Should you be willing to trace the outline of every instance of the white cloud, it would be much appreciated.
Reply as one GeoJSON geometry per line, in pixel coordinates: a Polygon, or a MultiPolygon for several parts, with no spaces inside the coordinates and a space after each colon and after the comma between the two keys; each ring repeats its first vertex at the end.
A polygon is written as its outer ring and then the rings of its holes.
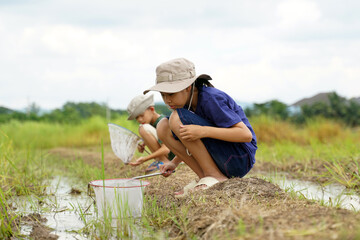
{"type": "Polygon", "coordinates": [[[286,27],[284,28],[296,27],[300,26],[304,24],[308,25],[313,23],[319,20],[321,16],[321,12],[318,8],[316,1],[298,0],[286,0],[279,4],[277,9],[277,13],[280,18],[281,22],[281,26],[286,27]]]}
{"type": "Polygon", "coordinates": [[[228,66],[218,69],[215,75],[217,79],[223,80],[216,86],[228,92],[236,99],[241,101],[256,102],[265,102],[273,99],[277,99],[286,103],[291,104],[304,97],[310,96],[321,92],[336,91],[340,94],[344,94],[347,96],[359,96],[359,90],[356,86],[356,82],[360,75],[359,68],[344,66],[341,59],[334,58],[327,64],[322,66],[306,65],[301,65],[286,69],[280,69],[275,67],[269,62],[263,61],[252,64],[244,64],[240,66],[228,66]]]}
{"type": "MultiPolygon", "coordinates": [[[[214,85],[227,92],[238,100],[261,102],[276,98],[288,104],[321,91],[335,90],[347,97],[360,96],[359,90],[353,86],[360,77],[360,56],[353,53],[360,47],[358,31],[360,27],[359,12],[356,2],[350,1],[346,7],[343,3],[337,12],[337,2],[328,0],[250,1],[233,1],[221,3],[214,1],[184,1],[180,3],[157,1],[153,2],[127,1],[109,1],[105,4],[97,1],[42,1],[5,6],[0,4],[0,57],[0,84],[5,87],[0,88],[0,104],[20,109],[29,101],[36,101],[40,106],[48,108],[60,107],[67,101],[109,101],[112,108],[125,108],[129,100],[146,88],[154,84],[156,65],[175,57],[186,57],[195,63],[198,73],[208,73],[214,77],[214,85]]],[[[155,94],[156,100],[161,101],[160,95],[155,94]]]]}

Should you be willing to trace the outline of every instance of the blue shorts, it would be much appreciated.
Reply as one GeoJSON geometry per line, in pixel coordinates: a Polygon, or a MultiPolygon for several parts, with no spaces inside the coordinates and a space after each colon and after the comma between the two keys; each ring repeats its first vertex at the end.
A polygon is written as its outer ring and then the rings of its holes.
{"type": "MultiPolygon", "coordinates": [[[[252,167],[250,156],[247,152],[243,147],[241,143],[233,142],[229,142],[211,138],[203,138],[202,141],[211,156],[221,172],[229,178],[234,177],[243,177],[249,172],[252,167]]],[[[191,124],[203,126],[214,126],[210,122],[203,118],[188,110],[182,108],[177,110],[178,114],[181,121],[184,125],[189,125],[191,124]]]]}

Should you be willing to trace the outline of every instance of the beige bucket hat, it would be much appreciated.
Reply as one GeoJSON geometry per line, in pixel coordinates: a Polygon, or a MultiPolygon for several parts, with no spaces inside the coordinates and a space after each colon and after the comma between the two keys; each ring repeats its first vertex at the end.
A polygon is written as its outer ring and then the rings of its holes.
{"type": "MultiPolygon", "coordinates": [[[[186,88],[192,84],[199,76],[196,76],[195,65],[190,61],[184,58],[177,58],[160,64],[156,69],[156,85],[148,89],[143,92],[145,94],[150,91],[156,91],[169,93],[173,93],[178,92],[186,88]]],[[[207,77],[211,79],[208,75],[199,75],[207,77]]]]}
{"type": "Polygon", "coordinates": [[[145,112],[145,111],[148,107],[153,106],[155,105],[154,100],[154,95],[150,94],[152,95],[141,95],[137,96],[131,100],[131,101],[128,105],[127,109],[128,115],[129,115],[128,120],[132,120],[136,118],[139,115],[145,112]]]}

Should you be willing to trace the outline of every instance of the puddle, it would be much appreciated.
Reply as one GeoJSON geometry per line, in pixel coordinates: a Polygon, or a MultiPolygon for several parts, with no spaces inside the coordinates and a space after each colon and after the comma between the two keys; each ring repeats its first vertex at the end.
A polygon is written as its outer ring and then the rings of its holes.
{"type": "Polygon", "coordinates": [[[286,177],[286,173],[277,173],[276,176],[272,175],[265,175],[266,179],[270,180],[273,183],[279,185],[279,187],[285,190],[292,190],[308,199],[315,200],[321,202],[328,206],[335,206],[345,209],[357,211],[360,211],[360,196],[356,193],[346,188],[345,186],[338,184],[321,185],[310,181],[305,181],[294,179],[290,179],[286,177]]]}
{"type": "MultiPolygon", "coordinates": [[[[77,232],[85,226],[85,225],[81,218],[81,214],[78,209],[85,211],[87,207],[91,206],[86,213],[89,215],[83,215],[86,219],[93,217],[94,209],[91,205],[93,200],[87,196],[85,192],[80,192],[77,194],[71,194],[72,189],[84,189],[83,184],[78,186],[77,187],[75,180],[64,177],[56,177],[48,183],[46,192],[47,194],[42,200],[42,197],[18,197],[12,200],[12,204],[17,208],[16,212],[26,215],[34,213],[38,213],[47,220],[44,224],[52,229],[51,234],[57,235],[61,239],[88,239],[81,234],[77,232]]],[[[21,225],[21,234],[27,235],[28,237],[33,227],[27,225],[21,225]]]]}
{"type": "MultiPolygon", "coordinates": [[[[63,177],[56,177],[46,184],[46,194],[42,197],[37,196],[17,197],[11,200],[12,206],[16,207],[16,212],[24,216],[35,214],[38,214],[47,220],[42,223],[53,230],[49,233],[58,236],[58,240],[67,239],[74,239],[81,240],[90,238],[80,231],[85,228],[85,224],[95,220],[97,215],[95,212],[96,209],[92,199],[84,191],[84,183],[77,183],[75,179],[63,177]],[[83,191],[77,191],[76,189],[81,190],[83,191]],[[82,218],[82,216],[85,220],[85,223],[82,218]]],[[[128,233],[132,234],[131,239],[140,239],[137,235],[141,234],[143,231],[136,222],[135,225],[124,230],[124,234],[128,233]]],[[[21,229],[20,233],[29,239],[33,228],[31,224],[23,221],[21,225],[21,229]]],[[[114,220],[114,227],[118,223],[114,220]]],[[[122,230],[121,226],[119,229],[122,230]]]]}
{"type": "MultiPolygon", "coordinates": [[[[85,192],[77,194],[71,194],[72,189],[82,189],[84,185],[78,186],[70,179],[62,177],[63,178],[57,177],[50,182],[50,186],[47,188],[47,192],[50,196],[49,201],[53,201],[53,209],[48,213],[43,213],[42,216],[47,218],[47,222],[46,225],[55,230],[51,233],[59,236],[59,239],[68,239],[69,235],[72,237],[76,237],[76,239],[86,239],[88,238],[83,238],[78,234],[74,232],[80,230],[85,226],[83,221],[81,219],[81,214],[82,213],[78,212],[80,207],[84,212],[92,203],[92,199],[87,196],[85,192]]],[[[93,207],[90,207],[86,213],[93,215],[93,207]]]]}

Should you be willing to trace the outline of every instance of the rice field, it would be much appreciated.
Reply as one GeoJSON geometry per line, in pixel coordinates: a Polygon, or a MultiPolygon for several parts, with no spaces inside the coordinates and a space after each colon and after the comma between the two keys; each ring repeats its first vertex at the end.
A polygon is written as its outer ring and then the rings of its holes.
{"type": "MultiPolygon", "coordinates": [[[[181,239],[260,239],[270,230],[280,239],[327,239],[330,233],[337,239],[355,239],[360,236],[360,231],[356,211],[342,212],[338,205],[328,206],[320,201],[308,201],[297,194],[291,194],[291,189],[284,192],[273,185],[267,185],[272,180],[258,177],[272,172],[287,173],[291,178],[315,182],[323,185],[338,184],[356,192],[360,185],[360,130],[347,127],[339,123],[322,119],[312,120],[300,126],[262,116],[250,119],[259,141],[256,166],[248,177],[238,182],[234,180],[202,195],[196,194],[187,200],[175,201],[170,194],[179,188],[189,177],[193,177],[185,166],[178,170],[172,180],[159,177],[148,179],[151,183],[145,193],[143,214],[140,221],[133,219],[123,223],[115,232],[109,220],[97,220],[93,205],[77,200],[64,208],[64,212],[75,212],[80,220],[79,229],[70,231],[71,235],[65,235],[74,239],[162,239],[166,238],[181,239]],[[294,225],[288,221],[288,228],[280,229],[274,216],[269,223],[263,219],[266,211],[278,212],[283,221],[287,221],[286,215],[281,213],[284,206],[280,204],[284,197],[305,214],[303,202],[323,214],[323,225],[310,222],[306,225],[294,225]],[[243,180],[254,187],[236,198],[230,196],[237,193],[227,190],[229,186],[240,187],[243,180]],[[248,206],[251,215],[247,215],[239,210],[243,206],[248,206]],[[270,191],[266,195],[258,194],[262,186],[268,186],[262,192],[270,191]],[[342,225],[343,217],[347,217],[352,224],[342,225]],[[216,232],[222,226],[226,229],[216,232]],[[253,181],[252,174],[258,176],[253,181]],[[227,198],[221,196],[225,191],[227,198]],[[226,211],[217,212],[226,207],[226,211]],[[259,216],[253,219],[248,216],[259,216]],[[348,226],[353,226],[349,232],[348,226]],[[164,181],[168,187],[164,188],[164,181]],[[263,214],[258,209],[263,209],[263,214]]],[[[93,118],[78,125],[67,125],[32,122],[20,122],[14,121],[0,126],[0,182],[1,224],[0,239],[22,238],[35,239],[40,236],[35,230],[41,228],[48,236],[63,238],[59,231],[49,229],[45,222],[40,222],[41,218],[55,212],[59,215],[63,207],[50,197],[48,190],[55,177],[68,178],[77,183],[81,198],[89,199],[87,185],[92,180],[110,178],[126,178],[143,174],[143,168],[131,168],[123,164],[112,154],[106,119],[93,118]],[[21,197],[32,200],[31,211],[25,215],[15,209],[14,204],[21,197]],[[30,222],[30,231],[24,231],[24,223],[30,222]]],[[[137,123],[129,121],[123,116],[113,122],[137,133],[137,123]]]]}

